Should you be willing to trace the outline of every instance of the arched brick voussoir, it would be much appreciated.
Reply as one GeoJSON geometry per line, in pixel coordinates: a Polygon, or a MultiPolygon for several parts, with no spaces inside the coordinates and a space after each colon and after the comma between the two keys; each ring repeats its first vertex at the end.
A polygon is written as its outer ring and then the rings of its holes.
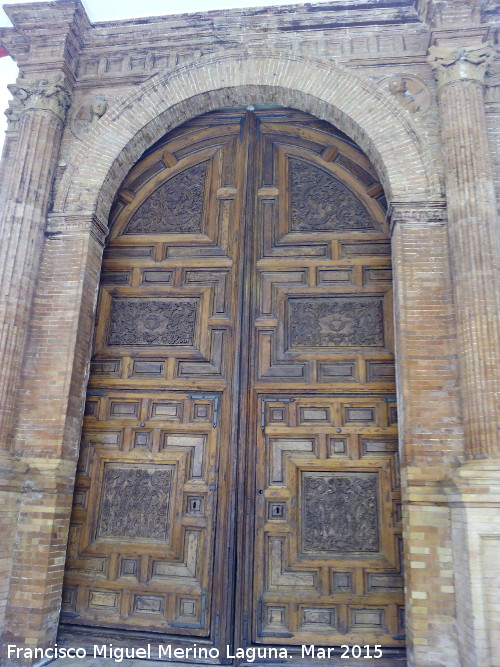
{"type": "Polygon", "coordinates": [[[361,77],[349,69],[324,60],[298,57],[267,55],[258,57],[207,56],[195,62],[153,76],[125,100],[114,104],[75,150],[70,159],[56,196],[54,211],[71,214],[96,213],[103,221],[107,217],[114,194],[130,168],[143,152],[169,130],[198,115],[220,108],[261,103],[278,104],[311,113],[333,124],[359,144],[376,168],[389,198],[396,201],[423,201],[440,197],[439,181],[424,141],[410,115],[392,96],[372,81],[361,77]]]}

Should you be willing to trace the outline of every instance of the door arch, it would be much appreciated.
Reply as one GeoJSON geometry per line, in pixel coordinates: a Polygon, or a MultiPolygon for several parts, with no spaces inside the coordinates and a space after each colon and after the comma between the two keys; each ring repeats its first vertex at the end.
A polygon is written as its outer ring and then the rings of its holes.
{"type": "Polygon", "coordinates": [[[111,214],[111,233],[104,259],[91,374],[69,545],[63,617],[69,623],[155,631],[184,637],[213,638],[218,624],[232,618],[234,563],[238,569],[236,607],[243,610],[237,623],[252,630],[242,641],[268,644],[343,643],[401,645],[402,587],[391,305],[390,248],[385,222],[383,190],[370,163],[353,142],[331,126],[299,111],[275,109],[219,111],[194,120],[167,135],[144,155],[123,182],[111,214]],[[341,536],[324,518],[333,516],[343,527],[341,536]]]}

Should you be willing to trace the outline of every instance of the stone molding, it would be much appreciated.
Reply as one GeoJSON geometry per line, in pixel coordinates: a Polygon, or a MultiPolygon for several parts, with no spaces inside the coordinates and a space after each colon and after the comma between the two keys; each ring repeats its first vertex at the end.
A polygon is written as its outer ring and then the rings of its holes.
{"type": "Polygon", "coordinates": [[[433,200],[428,201],[416,202],[400,202],[396,201],[390,202],[387,217],[392,232],[397,224],[411,224],[434,223],[443,224],[447,222],[447,213],[445,201],[433,200]]]}
{"type": "Polygon", "coordinates": [[[494,59],[495,53],[490,43],[478,45],[456,47],[440,46],[430,46],[428,61],[433,70],[439,87],[461,80],[472,80],[483,84],[485,75],[494,59]]]}
{"type": "Polygon", "coordinates": [[[20,78],[17,83],[8,87],[20,103],[19,110],[14,112],[20,115],[29,110],[46,110],[51,111],[56,115],[64,122],[67,111],[71,103],[71,90],[63,74],[51,78],[34,80],[20,78]]]}
{"type": "Polygon", "coordinates": [[[99,218],[93,213],[85,214],[52,214],[48,216],[47,224],[45,233],[47,237],[83,235],[91,235],[98,243],[104,247],[106,238],[109,230],[107,224],[99,218]]]}
{"type": "Polygon", "coordinates": [[[443,486],[447,496],[449,504],[455,506],[500,506],[500,460],[491,459],[468,461],[444,481],[443,486]]]}

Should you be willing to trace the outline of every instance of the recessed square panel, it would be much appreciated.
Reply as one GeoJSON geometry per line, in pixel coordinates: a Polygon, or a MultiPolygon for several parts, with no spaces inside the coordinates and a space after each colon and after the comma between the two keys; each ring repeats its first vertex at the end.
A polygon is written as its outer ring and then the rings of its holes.
{"type": "Polygon", "coordinates": [[[134,595],[133,606],[133,613],[162,614],[164,609],[164,603],[165,601],[163,597],[150,595],[134,595]]]}
{"type": "Polygon", "coordinates": [[[329,455],[331,456],[342,455],[347,453],[347,440],[344,438],[330,438],[329,443],[329,455]]]}
{"type": "Polygon", "coordinates": [[[310,631],[330,630],[336,626],[336,608],[302,608],[302,627],[310,631]]]}
{"type": "Polygon", "coordinates": [[[381,629],[384,627],[385,615],[383,609],[374,609],[368,608],[366,609],[351,609],[351,628],[354,630],[358,628],[363,629],[373,628],[374,629],[381,629]]]}
{"type": "Polygon", "coordinates": [[[168,542],[170,532],[170,508],[174,465],[109,463],[105,464],[99,510],[98,524],[96,538],[115,539],[125,541],[143,541],[168,542]]]}
{"type": "Polygon", "coordinates": [[[352,572],[333,572],[332,578],[333,588],[333,592],[352,592],[352,572]]]}
{"type": "Polygon", "coordinates": [[[113,611],[117,611],[118,602],[119,594],[111,591],[94,591],[89,592],[89,608],[95,608],[105,610],[113,611]]]}
{"type": "Polygon", "coordinates": [[[379,551],[378,487],[377,474],[360,472],[307,472],[302,472],[302,487],[301,491],[302,507],[301,542],[304,554],[319,556],[330,554],[373,553],[379,551]]]}
{"type": "Polygon", "coordinates": [[[138,559],[132,558],[122,558],[120,565],[120,576],[125,577],[137,577],[139,569],[139,564],[138,559]]]}

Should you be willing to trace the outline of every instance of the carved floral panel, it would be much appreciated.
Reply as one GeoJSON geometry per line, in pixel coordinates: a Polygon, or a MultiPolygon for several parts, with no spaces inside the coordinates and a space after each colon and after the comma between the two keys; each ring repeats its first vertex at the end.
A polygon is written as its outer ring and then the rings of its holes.
{"type": "Polygon", "coordinates": [[[124,234],[165,233],[191,233],[200,231],[202,222],[205,180],[207,168],[206,163],[202,163],[185,170],[172,178],[155,190],[137,210],[125,228],[124,234]]]}
{"type": "Polygon", "coordinates": [[[162,300],[127,298],[113,299],[111,312],[108,345],[157,345],[170,346],[193,345],[195,332],[196,318],[196,300],[162,300]]]}
{"type": "Polygon", "coordinates": [[[323,297],[319,298],[291,298],[288,302],[289,342],[290,346],[334,347],[339,346],[347,347],[368,346],[382,346],[384,341],[383,303],[382,298],[372,297],[323,297]]]}
{"type": "Polygon", "coordinates": [[[97,537],[160,541],[165,542],[169,540],[169,512],[172,484],[172,466],[161,465],[149,466],[118,464],[106,464],[105,469],[100,504],[97,537]]]}
{"type": "Polygon", "coordinates": [[[307,162],[296,159],[289,159],[290,179],[290,192],[291,230],[296,231],[333,231],[356,230],[375,230],[374,225],[370,216],[365,208],[350,190],[331,174],[307,162]]]}
{"type": "Polygon", "coordinates": [[[302,477],[302,551],[307,552],[327,553],[374,552],[379,551],[379,537],[377,491],[377,473],[331,472],[303,472],[302,477]]]}

